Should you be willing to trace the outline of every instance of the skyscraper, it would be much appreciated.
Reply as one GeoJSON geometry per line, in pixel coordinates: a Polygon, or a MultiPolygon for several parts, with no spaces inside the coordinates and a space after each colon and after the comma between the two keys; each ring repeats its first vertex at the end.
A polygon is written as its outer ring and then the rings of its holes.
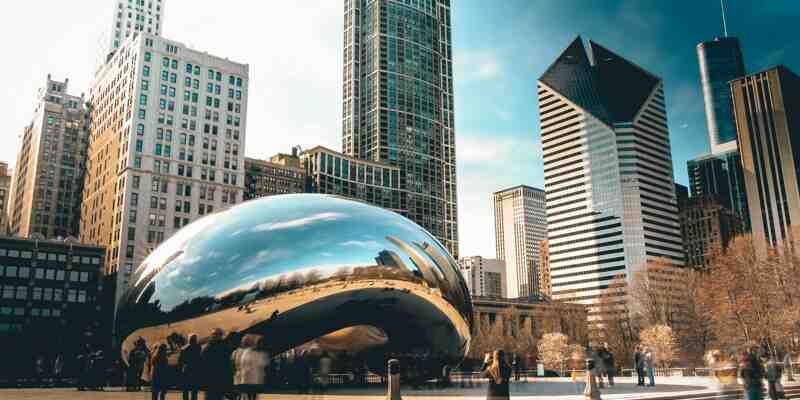
{"type": "Polygon", "coordinates": [[[545,214],[545,194],[543,190],[522,185],[495,192],[493,196],[495,227],[496,257],[506,262],[506,296],[512,298],[534,296],[539,294],[538,270],[540,242],[546,238],[547,221],[545,214]]]}
{"type": "Polygon", "coordinates": [[[745,69],[738,39],[733,37],[724,37],[697,44],[697,50],[701,81],[703,91],[708,131],[712,153],[731,150],[736,148],[736,133],[729,82],[744,75],[745,69]]]}
{"type": "Polygon", "coordinates": [[[687,169],[689,177],[689,184],[692,197],[713,198],[723,207],[732,212],[739,221],[736,227],[739,233],[750,232],[750,219],[739,148],[714,154],[703,155],[694,159],[687,161],[687,169]]]}
{"type": "Polygon", "coordinates": [[[163,23],[164,7],[165,0],[115,0],[116,5],[113,11],[113,16],[109,46],[107,53],[111,53],[120,47],[126,38],[137,32],[151,34],[160,37],[163,23]]]}
{"type": "Polygon", "coordinates": [[[790,228],[800,222],[800,144],[800,77],[782,65],[737,79],[731,82],[737,130],[746,187],[754,243],[761,254],[765,254],[767,247],[776,245],[788,237],[790,228]]]}
{"type": "Polygon", "coordinates": [[[669,259],[673,265],[683,265],[683,248],[678,220],[662,80],[658,77],[594,42],[589,42],[590,55],[586,50],[579,36],[561,54],[539,79],[539,106],[541,137],[544,159],[544,176],[547,201],[547,232],[553,299],[594,304],[617,275],[629,276],[653,259],[669,259]]]}
{"type": "Polygon", "coordinates": [[[704,268],[708,266],[714,257],[724,252],[731,241],[740,230],[739,225],[739,219],[727,208],[721,205],[717,198],[701,197],[694,196],[680,211],[679,216],[681,223],[681,229],[686,255],[686,267],[704,268]]]}
{"type": "Polygon", "coordinates": [[[88,113],[83,97],[68,94],[68,79],[63,82],[52,80],[49,74],[38,93],[31,123],[25,128],[15,168],[12,197],[9,201],[9,233],[14,236],[29,237],[35,233],[41,234],[46,238],[77,236],[79,232],[80,210],[87,149],[89,137],[89,124],[88,113]]]}
{"type": "Polygon", "coordinates": [[[107,247],[106,272],[117,276],[117,297],[121,296],[132,272],[156,246],[188,223],[204,215],[224,209],[242,201],[244,185],[244,150],[247,109],[249,66],[191,49],[178,42],[145,33],[125,42],[97,74],[91,89],[92,129],[82,212],[81,241],[107,247]]]}
{"type": "Polygon", "coordinates": [[[403,170],[407,181],[408,195],[408,217],[423,227],[441,241],[454,257],[458,257],[455,136],[450,12],[450,0],[400,1],[344,0],[343,153],[348,156],[395,165],[403,170]]]}
{"type": "Polygon", "coordinates": [[[0,162],[0,235],[6,235],[8,230],[8,219],[7,208],[10,198],[12,176],[9,172],[8,165],[4,162],[0,162]]]}

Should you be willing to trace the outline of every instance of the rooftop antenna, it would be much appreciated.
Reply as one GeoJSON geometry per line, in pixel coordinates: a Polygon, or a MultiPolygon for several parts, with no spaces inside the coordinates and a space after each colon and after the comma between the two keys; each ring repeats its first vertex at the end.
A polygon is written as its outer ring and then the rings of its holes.
{"type": "Polygon", "coordinates": [[[724,0],[720,0],[722,15],[723,29],[724,37],[728,37],[726,20],[725,13],[725,5],[724,0]]]}

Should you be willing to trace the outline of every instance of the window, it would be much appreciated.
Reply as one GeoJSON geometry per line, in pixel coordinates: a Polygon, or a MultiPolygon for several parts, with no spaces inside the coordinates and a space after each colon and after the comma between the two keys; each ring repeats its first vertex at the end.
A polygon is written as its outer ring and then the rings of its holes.
{"type": "Polygon", "coordinates": [[[150,62],[151,60],[151,53],[149,52],[145,52],[144,55],[144,61],[146,62],[150,62]]]}
{"type": "Polygon", "coordinates": [[[185,72],[189,74],[191,74],[193,70],[193,65],[188,63],[187,63],[185,67],[185,72]]]}
{"type": "Polygon", "coordinates": [[[138,152],[142,152],[143,150],[143,140],[139,139],[135,141],[135,151],[138,152]]]}
{"type": "Polygon", "coordinates": [[[144,124],[138,123],[137,126],[136,131],[138,136],[143,136],[145,131],[145,127],[144,124]]]}
{"type": "Polygon", "coordinates": [[[144,66],[143,69],[143,76],[145,77],[149,77],[150,75],[150,67],[148,66],[144,66]]]}
{"type": "Polygon", "coordinates": [[[141,90],[144,91],[148,91],[149,87],[149,81],[146,80],[142,80],[141,83],[141,90]]]}
{"type": "Polygon", "coordinates": [[[166,68],[168,68],[170,64],[170,59],[166,57],[163,57],[162,62],[162,66],[166,68]]]}

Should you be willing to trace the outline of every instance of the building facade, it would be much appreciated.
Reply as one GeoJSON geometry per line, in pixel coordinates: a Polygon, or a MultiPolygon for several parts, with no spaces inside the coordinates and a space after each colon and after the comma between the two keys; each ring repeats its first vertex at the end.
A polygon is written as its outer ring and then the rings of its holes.
{"type": "Polygon", "coordinates": [[[113,15],[109,47],[107,53],[109,54],[117,50],[124,42],[127,38],[136,33],[144,33],[157,36],[161,36],[163,21],[165,0],[116,0],[113,15]]]}
{"type": "Polygon", "coordinates": [[[691,160],[687,161],[687,169],[689,177],[691,197],[714,198],[724,207],[733,212],[740,222],[738,229],[743,233],[750,232],[750,219],[740,153],[738,149],[701,156],[691,160]]]}
{"type": "Polygon", "coordinates": [[[245,181],[244,200],[248,200],[266,196],[296,193],[304,193],[306,184],[305,173],[303,168],[284,165],[268,161],[249,158],[245,158],[245,181]]]}
{"type": "Polygon", "coordinates": [[[538,267],[539,281],[539,293],[543,298],[550,299],[552,295],[552,285],[549,256],[549,244],[547,239],[545,239],[540,242],[539,251],[539,263],[538,267]]]}
{"type": "Polygon", "coordinates": [[[48,75],[47,79],[39,90],[31,123],[25,127],[13,177],[13,194],[9,200],[9,234],[26,238],[38,233],[46,238],[77,236],[79,232],[80,211],[89,134],[89,111],[84,103],[83,95],[75,96],[68,94],[68,81],[55,81],[48,75]]]}
{"type": "Polygon", "coordinates": [[[539,284],[538,279],[539,247],[542,240],[546,239],[547,220],[545,213],[545,194],[543,190],[521,185],[493,193],[493,198],[495,227],[496,257],[506,262],[507,295],[510,299],[538,295],[539,284]]]}
{"type": "Polygon", "coordinates": [[[613,279],[623,273],[627,279],[651,260],[665,258],[680,266],[684,263],[683,247],[678,220],[662,80],[658,77],[594,42],[589,42],[590,55],[586,50],[579,36],[563,52],[539,79],[539,105],[541,136],[544,159],[544,177],[547,200],[547,233],[553,299],[594,305],[607,292],[613,279]]]}
{"type": "Polygon", "coordinates": [[[248,66],[189,48],[180,43],[152,35],[141,34],[125,42],[97,74],[91,90],[92,130],[82,211],[81,241],[107,247],[106,272],[118,276],[118,297],[127,285],[132,272],[156,246],[184,226],[204,215],[227,208],[243,200],[244,178],[244,151],[248,90],[248,66]]]}
{"type": "Polygon", "coordinates": [[[8,214],[7,210],[11,194],[11,188],[12,176],[9,171],[7,163],[3,162],[0,162],[0,235],[7,235],[8,231],[8,214]]]}
{"type": "Polygon", "coordinates": [[[484,258],[480,256],[462,257],[458,262],[460,270],[466,282],[470,295],[475,296],[501,298],[506,298],[505,263],[501,260],[484,258]]]}
{"type": "Polygon", "coordinates": [[[411,1],[391,0],[384,1],[344,0],[343,152],[346,156],[394,165],[404,171],[408,193],[408,217],[433,234],[457,260],[458,248],[455,134],[454,113],[450,0],[411,1]]]}
{"type": "Polygon", "coordinates": [[[42,356],[49,367],[59,353],[66,362],[72,361],[84,345],[104,348],[111,345],[111,318],[113,314],[113,294],[107,291],[113,290],[113,285],[107,285],[102,273],[104,249],[67,240],[54,241],[0,237],[0,349],[7,358],[16,362],[0,364],[0,378],[35,377],[34,359],[42,356]]]}
{"type": "Polygon", "coordinates": [[[701,82],[704,97],[705,111],[709,137],[712,153],[736,150],[736,127],[733,115],[733,108],[729,81],[744,76],[745,72],[743,58],[738,39],[733,37],[723,37],[697,44],[697,51],[701,82]]]}
{"type": "Polygon", "coordinates": [[[715,256],[723,253],[731,241],[740,230],[739,221],[736,215],[714,198],[692,197],[686,206],[681,209],[679,214],[682,236],[686,254],[686,267],[703,268],[708,267],[715,256]]]}
{"type": "Polygon", "coordinates": [[[797,182],[800,171],[800,77],[785,67],[780,66],[746,76],[731,82],[736,123],[752,230],[753,240],[759,253],[765,254],[767,248],[781,242],[791,234],[790,227],[800,222],[800,187],[797,182]]]}
{"type": "Polygon", "coordinates": [[[337,195],[357,200],[385,208],[408,217],[408,192],[406,186],[404,171],[399,167],[384,163],[370,161],[348,156],[321,146],[317,146],[302,153],[300,159],[305,171],[308,181],[307,190],[311,193],[316,193],[337,195]]]}

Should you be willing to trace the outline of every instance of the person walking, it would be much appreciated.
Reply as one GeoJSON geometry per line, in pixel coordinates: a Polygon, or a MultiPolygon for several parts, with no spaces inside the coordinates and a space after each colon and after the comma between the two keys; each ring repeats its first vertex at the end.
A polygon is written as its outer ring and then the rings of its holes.
{"type": "Polygon", "coordinates": [[[633,366],[636,372],[638,379],[637,386],[644,386],[644,381],[643,356],[641,350],[641,346],[636,344],[634,351],[633,366]]]}
{"type": "Polygon", "coordinates": [[[655,387],[654,372],[654,356],[652,352],[649,348],[645,347],[643,355],[644,367],[647,373],[649,382],[647,386],[651,387],[655,387]]]}
{"type": "Polygon", "coordinates": [[[269,355],[266,350],[266,343],[263,337],[258,338],[252,335],[248,335],[243,338],[241,347],[235,351],[232,356],[235,364],[234,384],[238,392],[244,394],[246,400],[256,400],[266,381],[266,374],[269,362],[269,355]]]}
{"type": "Polygon", "coordinates": [[[605,386],[603,379],[604,376],[607,375],[605,358],[607,358],[606,349],[604,346],[600,346],[594,353],[595,366],[596,376],[599,388],[604,388],[605,386]]]}
{"type": "Polygon", "coordinates": [[[215,328],[212,332],[208,342],[201,353],[202,377],[205,384],[207,400],[222,400],[226,387],[226,383],[229,378],[222,373],[229,370],[230,360],[229,356],[225,348],[226,346],[223,340],[224,331],[219,328],[215,328]]]}
{"type": "Polygon", "coordinates": [[[197,400],[199,387],[201,379],[202,352],[201,347],[198,342],[198,338],[196,334],[189,335],[189,342],[180,352],[178,359],[178,374],[181,386],[183,400],[197,400]]]}
{"type": "Polygon", "coordinates": [[[747,352],[743,352],[740,358],[739,375],[743,382],[747,400],[763,400],[763,388],[762,381],[764,377],[763,369],[760,362],[752,350],[747,352]]]}
{"type": "Polygon", "coordinates": [[[482,377],[487,377],[489,382],[486,400],[510,400],[510,394],[509,385],[512,372],[510,367],[506,364],[505,355],[503,350],[495,350],[492,354],[491,360],[488,366],[482,373],[482,377]]]}
{"type": "Polygon", "coordinates": [[[165,400],[166,395],[169,387],[169,381],[168,377],[169,373],[169,365],[167,357],[167,344],[160,343],[156,348],[149,361],[149,366],[151,386],[151,400],[165,400]]]}
{"type": "Polygon", "coordinates": [[[766,362],[766,376],[768,383],[768,392],[771,400],[776,400],[784,397],[781,381],[782,373],[782,366],[772,357],[766,362]]]}

